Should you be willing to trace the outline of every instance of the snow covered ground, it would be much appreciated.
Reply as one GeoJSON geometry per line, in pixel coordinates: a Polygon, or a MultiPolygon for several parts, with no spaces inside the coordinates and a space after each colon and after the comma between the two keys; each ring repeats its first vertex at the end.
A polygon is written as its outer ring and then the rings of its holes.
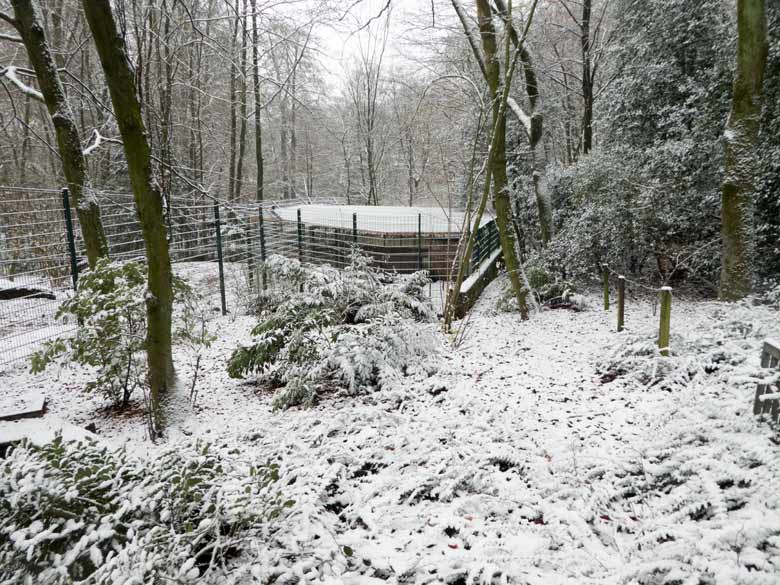
{"type": "MultiPolygon", "coordinates": [[[[672,360],[644,358],[642,374],[619,371],[631,349],[653,341],[657,324],[650,302],[629,300],[625,333],[615,333],[615,311],[603,312],[595,296],[588,311],[547,310],[527,321],[493,310],[502,284],[490,284],[470,319],[464,343],[456,349],[444,344],[440,373],[429,379],[409,377],[399,388],[358,398],[333,398],[314,408],[272,412],[269,395],[251,384],[229,379],[223,365],[236,344],[248,341],[254,318],[214,313],[212,327],[219,337],[205,357],[197,408],[181,405],[170,430],[170,441],[202,438],[239,457],[281,460],[285,496],[297,502],[271,542],[256,545],[254,579],[276,577],[276,583],[526,583],[530,584],[637,583],[780,583],[780,451],[767,424],[756,420],[751,411],[761,340],[780,331],[779,313],[765,307],[735,307],[675,299],[672,311],[672,360]]],[[[160,448],[145,440],[141,408],[109,416],[100,400],[80,393],[85,375],[69,369],[34,378],[20,369],[0,376],[0,386],[7,397],[37,389],[48,394],[50,413],[77,425],[96,424],[98,435],[112,444],[123,444],[144,457],[160,448]]],[[[185,355],[177,371],[185,387],[191,372],[185,355]]]]}

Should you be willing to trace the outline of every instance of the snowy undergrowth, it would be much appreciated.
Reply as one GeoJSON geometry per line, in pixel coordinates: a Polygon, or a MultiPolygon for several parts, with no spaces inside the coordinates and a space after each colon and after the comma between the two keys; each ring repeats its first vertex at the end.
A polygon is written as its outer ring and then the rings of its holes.
{"type": "Polygon", "coordinates": [[[24,446],[13,448],[0,467],[0,583],[66,584],[74,582],[102,584],[166,582],[188,583],[201,581],[220,582],[244,572],[262,570],[253,564],[238,567],[232,561],[252,545],[257,550],[273,533],[273,526],[295,502],[283,497],[278,464],[246,461],[229,452],[212,449],[208,444],[191,443],[168,446],[149,461],[93,443],[65,443],[59,438],[44,447],[24,446]]]}
{"type": "MultiPolygon", "coordinates": [[[[223,362],[237,344],[250,343],[248,317],[215,317],[213,325],[219,337],[204,355],[201,399],[195,410],[176,418],[169,434],[206,438],[225,453],[234,451],[242,457],[285,461],[279,477],[285,497],[297,502],[275,524],[270,539],[253,544],[232,562],[239,583],[405,584],[442,583],[582,584],[777,583],[780,467],[771,429],[750,413],[762,333],[777,331],[778,313],[769,307],[742,307],[738,319],[752,325],[748,331],[729,326],[731,306],[674,299],[670,362],[705,373],[648,384],[628,371],[605,384],[597,367],[623,347],[644,340],[652,346],[658,321],[649,303],[629,299],[626,333],[614,332],[615,314],[595,308],[576,313],[564,310],[542,311],[527,322],[494,309],[501,282],[487,288],[469,323],[463,344],[443,353],[440,371],[432,379],[420,374],[403,378],[397,387],[354,396],[335,396],[311,408],[273,411],[270,397],[227,377],[223,362]],[[730,357],[709,373],[703,370],[713,352],[695,343],[713,335],[730,357]]],[[[52,411],[71,420],[93,420],[95,407],[75,397],[78,379],[26,381],[50,389],[52,411]]],[[[132,420],[98,420],[98,429],[107,440],[127,441],[135,451],[160,452],[145,441],[132,420]]],[[[629,358],[652,363],[662,359],[653,353],[629,358]]],[[[653,368],[638,362],[632,373],[653,368]]]]}

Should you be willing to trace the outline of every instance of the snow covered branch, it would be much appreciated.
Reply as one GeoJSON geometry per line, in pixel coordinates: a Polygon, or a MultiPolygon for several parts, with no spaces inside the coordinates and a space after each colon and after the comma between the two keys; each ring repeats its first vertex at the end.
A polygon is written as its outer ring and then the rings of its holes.
{"type": "Polygon", "coordinates": [[[83,151],[84,157],[88,156],[105,142],[118,144],[122,144],[121,140],[105,137],[101,135],[98,129],[94,129],[92,135],[92,143],[87,146],[83,151]]]}
{"type": "Polygon", "coordinates": [[[42,93],[32,87],[27,85],[19,78],[18,73],[19,71],[17,67],[13,66],[9,66],[4,68],[0,68],[0,79],[5,78],[9,80],[13,84],[23,93],[28,96],[39,101],[43,102],[44,100],[42,93]]]}
{"type": "Polygon", "coordinates": [[[17,43],[21,43],[23,42],[21,38],[16,36],[10,35],[4,33],[0,33],[0,41],[5,41],[17,43]]]}

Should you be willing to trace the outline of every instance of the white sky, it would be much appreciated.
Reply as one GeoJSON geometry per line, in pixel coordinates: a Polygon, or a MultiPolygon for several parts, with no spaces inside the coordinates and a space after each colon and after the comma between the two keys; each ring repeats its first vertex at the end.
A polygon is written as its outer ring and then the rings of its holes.
{"type": "MultiPolygon", "coordinates": [[[[386,0],[361,0],[342,21],[330,26],[320,26],[318,35],[323,51],[321,58],[328,71],[327,80],[334,88],[341,87],[345,69],[360,55],[360,44],[366,45],[370,32],[380,32],[387,13],[373,21],[369,27],[357,33],[358,29],[372,17],[376,18],[386,4],[386,0]]],[[[411,23],[419,24],[423,13],[427,19],[431,18],[431,0],[391,0],[389,31],[383,66],[403,66],[409,64],[405,47],[408,42],[409,31],[411,23]]],[[[353,0],[344,0],[345,10],[353,0]]]]}

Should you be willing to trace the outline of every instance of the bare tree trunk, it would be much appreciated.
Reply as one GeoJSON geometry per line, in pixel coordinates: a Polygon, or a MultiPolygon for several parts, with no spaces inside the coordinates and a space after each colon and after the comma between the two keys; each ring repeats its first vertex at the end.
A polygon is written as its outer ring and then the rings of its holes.
{"type": "Polygon", "coordinates": [[[489,162],[493,184],[493,202],[504,261],[523,319],[528,317],[524,288],[520,275],[520,267],[516,252],[511,220],[511,210],[506,167],[506,109],[501,107],[501,78],[495,27],[492,22],[492,14],[487,0],[476,0],[478,15],[478,21],[485,57],[486,74],[492,102],[493,122],[495,135],[492,140],[489,162]]]}
{"type": "Polygon", "coordinates": [[[725,177],[722,187],[722,262],[720,280],[720,297],[725,300],[737,300],[746,296],[752,291],[754,256],[754,239],[753,210],[755,186],[756,162],[755,152],[761,120],[763,83],[768,55],[767,22],[764,0],[737,0],[738,39],[736,76],[734,80],[731,111],[725,133],[725,177]]]}
{"type": "Polygon", "coordinates": [[[586,155],[591,151],[593,135],[592,127],[593,117],[593,83],[591,67],[591,48],[590,31],[591,9],[592,0],[583,0],[582,9],[582,17],[580,25],[580,37],[582,52],[582,83],[583,103],[582,136],[582,152],[586,155]]]}
{"type": "Polygon", "coordinates": [[[148,273],[148,293],[146,297],[147,322],[146,350],[149,369],[148,377],[152,409],[153,433],[158,434],[162,431],[163,423],[160,400],[173,383],[173,370],[171,339],[172,309],[172,274],[163,208],[163,196],[154,177],[150,147],[148,142],[135,82],[122,38],[118,32],[109,0],[82,0],[83,5],[106,79],[123,144],[136,206],[145,244],[148,273]]]}
{"type": "Polygon", "coordinates": [[[253,66],[253,85],[255,116],[254,120],[255,136],[255,151],[257,172],[256,185],[256,202],[262,202],[264,198],[264,168],[262,131],[261,118],[261,101],[259,70],[258,37],[257,14],[256,0],[251,0],[252,12],[252,44],[253,66]]]}
{"type": "Polygon", "coordinates": [[[244,170],[243,168],[246,150],[247,116],[247,83],[246,74],[247,68],[248,30],[246,20],[246,8],[247,4],[245,0],[244,5],[244,17],[242,17],[242,37],[239,82],[240,108],[240,124],[238,150],[236,165],[234,195],[234,199],[238,200],[241,198],[244,170]]]}
{"type": "Polygon", "coordinates": [[[85,192],[87,181],[87,170],[77,126],[67,102],[56,64],[47,43],[42,25],[31,0],[13,0],[14,24],[19,32],[38,80],[39,86],[54,127],[64,175],[67,182],[73,204],[78,216],[90,266],[94,266],[98,258],[108,255],[107,241],[104,232],[97,200],[92,195],[85,192]]]}
{"type": "Polygon", "coordinates": [[[227,201],[233,201],[235,192],[236,183],[235,179],[236,157],[237,112],[236,93],[236,86],[238,73],[235,61],[239,23],[238,8],[237,3],[235,21],[232,35],[230,56],[231,62],[230,69],[229,92],[229,160],[227,201]]]}

